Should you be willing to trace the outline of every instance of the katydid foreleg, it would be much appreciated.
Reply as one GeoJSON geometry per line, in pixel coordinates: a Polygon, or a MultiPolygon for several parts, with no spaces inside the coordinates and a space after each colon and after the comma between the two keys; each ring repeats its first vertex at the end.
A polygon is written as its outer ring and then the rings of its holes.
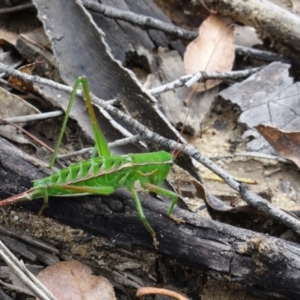
{"type": "Polygon", "coordinates": [[[136,210],[140,219],[142,222],[144,226],[148,231],[150,234],[152,238],[154,247],[157,249],[159,244],[159,243],[156,238],[156,234],[154,230],[150,224],[147,220],[143,210],[142,204],[141,203],[137,192],[134,188],[130,190],[130,191],[134,201],[136,210]]]}
{"type": "Polygon", "coordinates": [[[169,197],[172,200],[170,205],[167,211],[167,216],[174,221],[180,224],[185,222],[182,219],[178,218],[173,215],[172,214],[174,207],[178,200],[178,195],[175,193],[171,191],[165,189],[161,187],[148,183],[149,184],[145,184],[145,188],[146,188],[150,191],[155,193],[158,194],[169,197]]]}

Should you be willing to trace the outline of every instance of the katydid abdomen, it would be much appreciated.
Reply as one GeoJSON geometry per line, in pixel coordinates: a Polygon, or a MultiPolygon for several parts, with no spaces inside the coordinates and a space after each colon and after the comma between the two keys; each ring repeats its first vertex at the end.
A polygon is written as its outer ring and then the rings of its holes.
{"type": "MultiPolygon", "coordinates": [[[[163,151],[158,152],[138,154],[132,154],[120,156],[99,157],[84,161],[74,164],[55,173],[48,177],[34,181],[34,190],[42,192],[47,191],[48,196],[67,196],[87,194],[93,194],[96,192],[82,192],[82,188],[95,188],[110,187],[114,190],[124,186],[130,189],[134,187],[138,180],[143,188],[147,183],[157,185],[161,185],[168,174],[173,163],[173,159],[170,153],[163,151]],[[80,187],[80,191],[69,189],[69,186],[80,187]]],[[[96,194],[109,194],[113,192],[100,192],[96,194]]],[[[42,194],[37,197],[43,197],[42,194]]]]}

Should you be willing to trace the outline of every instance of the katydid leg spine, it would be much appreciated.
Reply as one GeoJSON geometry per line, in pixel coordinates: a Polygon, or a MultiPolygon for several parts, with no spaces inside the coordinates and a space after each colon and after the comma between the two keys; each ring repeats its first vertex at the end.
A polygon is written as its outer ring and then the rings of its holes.
{"type": "Polygon", "coordinates": [[[159,187],[163,182],[167,176],[173,164],[173,158],[172,154],[165,151],[161,151],[149,153],[121,155],[117,156],[112,155],[102,132],[96,120],[90,97],[87,80],[85,77],[81,77],[76,80],[56,147],[51,161],[50,166],[54,164],[73,102],[74,102],[76,92],[81,82],[88,111],[90,116],[98,153],[99,157],[92,158],[72,165],[57,172],[45,178],[33,181],[33,187],[25,192],[11,197],[0,202],[0,206],[4,206],[27,200],[32,200],[40,198],[44,199],[43,208],[47,206],[49,196],[64,196],[68,197],[86,195],[109,195],[119,188],[124,187],[128,188],[134,200],[135,206],[139,217],[152,237],[155,248],[159,247],[156,237],[156,233],[147,220],[136,189],[137,184],[147,190],[170,197],[172,201],[167,212],[168,217],[179,223],[183,221],[172,216],[172,212],[177,200],[177,194],[163,188],[159,187]]]}

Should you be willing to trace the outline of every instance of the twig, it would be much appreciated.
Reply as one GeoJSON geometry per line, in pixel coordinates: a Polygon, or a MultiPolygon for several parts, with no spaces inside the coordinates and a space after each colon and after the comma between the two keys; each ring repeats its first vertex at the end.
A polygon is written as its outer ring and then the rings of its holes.
{"type": "Polygon", "coordinates": [[[5,14],[17,12],[21,10],[32,8],[34,8],[34,5],[31,3],[28,3],[19,5],[13,7],[5,8],[0,9],[0,14],[5,14]]]}
{"type": "MultiPolygon", "coordinates": [[[[186,30],[182,28],[176,26],[159,20],[149,16],[144,16],[127,11],[121,10],[113,7],[95,3],[88,0],[84,0],[83,5],[88,9],[92,11],[100,13],[106,16],[106,17],[118,19],[126,21],[134,25],[147,27],[155,29],[160,30],[168,34],[171,34],[176,37],[185,39],[192,40],[198,37],[198,33],[193,31],[186,30]]],[[[236,50],[237,54],[253,58],[262,61],[270,62],[277,61],[281,61],[286,63],[290,63],[294,65],[299,65],[295,59],[291,58],[282,57],[278,55],[271,52],[259,50],[236,45],[236,50]]]]}
{"type": "MultiPolygon", "coordinates": [[[[221,177],[231,188],[239,192],[241,192],[241,184],[235,180],[233,176],[229,174],[224,170],[202,154],[197,151],[193,146],[180,144],[172,140],[167,139],[151,131],[146,127],[114,107],[108,104],[103,100],[91,95],[91,100],[112,115],[138,131],[140,135],[167,149],[174,150],[174,149],[178,150],[183,149],[183,153],[193,158],[221,177]]],[[[243,192],[241,196],[247,203],[259,209],[272,216],[297,232],[300,232],[300,221],[294,217],[279,209],[264,199],[255,194],[249,190],[243,188],[243,192]],[[259,204],[254,201],[248,201],[254,195],[260,199],[259,204]],[[264,207],[261,203],[265,203],[264,207]]],[[[71,94],[73,90],[72,88],[38,76],[31,76],[10,68],[1,63],[0,64],[0,71],[6,72],[8,74],[24,80],[46,85],[71,94]]],[[[83,96],[82,91],[78,91],[77,96],[83,96]]]]}
{"type": "MultiPolygon", "coordinates": [[[[124,20],[134,25],[143,26],[151,28],[160,30],[169,34],[171,34],[179,38],[183,38],[188,40],[192,40],[198,37],[198,33],[184,29],[148,16],[143,16],[130,12],[117,9],[116,8],[84,0],[83,4],[86,8],[96,12],[101,13],[107,17],[124,20]]],[[[277,54],[268,51],[264,51],[256,49],[236,45],[236,54],[250,57],[257,60],[269,62],[278,61],[289,63],[295,65],[299,65],[295,59],[287,57],[282,57],[277,54]]],[[[28,4],[20,5],[10,8],[1,9],[0,14],[8,13],[28,8],[34,8],[34,4],[29,3],[28,4]]]]}
{"type": "Polygon", "coordinates": [[[263,51],[258,49],[250,48],[238,45],[235,46],[236,55],[239,55],[245,57],[249,57],[260,61],[269,62],[280,61],[284,63],[288,63],[297,66],[300,64],[293,58],[291,57],[283,57],[275,53],[267,51],[263,51]]]}
{"type": "Polygon", "coordinates": [[[261,70],[263,68],[261,67],[255,67],[257,68],[253,68],[246,70],[239,71],[219,72],[209,72],[202,71],[198,72],[191,77],[185,84],[189,89],[195,82],[199,81],[203,82],[209,79],[219,79],[223,80],[228,79],[235,80],[250,76],[251,75],[261,70]]]}
{"type": "Polygon", "coordinates": [[[291,164],[293,164],[292,162],[281,157],[273,155],[265,154],[266,153],[248,152],[243,152],[239,153],[235,153],[234,156],[245,157],[250,157],[264,159],[275,160],[279,162],[291,164]]]}
{"type": "Polygon", "coordinates": [[[20,126],[16,124],[6,121],[5,120],[0,118],[0,125],[10,125],[16,128],[25,134],[33,140],[40,144],[41,145],[46,149],[51,152],[53,152],[53,149],[30,133],[26,130],[20,126]]]}
{"type": "MultiPolygon", "coordinates": [[[[114,141],[115,142],[108,143],[109,148],[112,148],[125,145],[132,143],[134,143],[140,141],[144,138],[139,135],[135,135],[135,136],[125,138],[114,141]]],[[[58,155],[57,158],[60,159],[64,160],[69,159],[75,156],[82,155],[86,153],[91,153],[93,149],[93,147],[88,147],[90,148],[84,148],[80,150],[70,153],[62,155],[58,155]]]]}
{"type": "MultiPolygon", "coordinates": [[[[63,114],[63,112],[61,111],[54,111],[52,112],[42,113],[38,114],[34,114],[22,116],[12,117],[3,119],[5,124],[5,122],[14,123],[22,123],[26,122],[39,120],[51,118],[59,116],[63,114]]],[[[0,118],[0,126],[2,121],[0,118]]]]}
{"type": "Polygon", "coordinates": [[[108,144],[109,147],[112,148],[129,144],[134,143],[135,143],[144,139],[146,139],[140,135],[134,135],[134,136],[121,139],[117,140],[113,142],[109,143],[108,144]]]}
{"type": "Polygon", "coordinates": [[[144,16],[127,11],[117,9],[113,7],[100,4],[86,0],[83,0],[83,4],[87,9],[103,14],[107,17],[114,18],[126,21],[132,24],[142,26],[148,27],[164,31],[165,32],[176,36],[180,38],[188,39],[189,40],[197,38],[198,33],[183,29],[174,25],[166,23],[152,17],[148,16],[144,16]]]}
{"type": "Polygon", "coordinates": [[[204,81],[210,79],[219,79],[223,80],[226,79],[230,79],[234,80],[244,78],[253,74],[257,72],[263,68],[257,67],[258,68],[253,68],[246,70],[239,71],[219,72],[210,72],[200,71],[194,74],[182,76],[171,82],[167,84],[151,89],[147,90],[150,94],[155,95],[166,92],[175,88],[180,87],[186,85],[188,88],[196,82],[202,80],[200,81],[204,81]]]}
{"type": "Polygon", "coordinates": [[[12,270],[19,279],[38,297],[43,300],[57,300],[36,277],[27,269],[26,268],[23,262],[18,260],[12,253],[3,243],[4,242],[0,241],[0,255],[5,262],[12,270]]]}
{"type": "Polygon", "coordinates": [[[139,297],[144,297],[148,295],[161,295],[174,298],[178,300],[188,300],[188,298],[187,298],[182,295],[178,293],[167,289],[150,287],[142,287],[137,290],[136,296],[139,297]]]}

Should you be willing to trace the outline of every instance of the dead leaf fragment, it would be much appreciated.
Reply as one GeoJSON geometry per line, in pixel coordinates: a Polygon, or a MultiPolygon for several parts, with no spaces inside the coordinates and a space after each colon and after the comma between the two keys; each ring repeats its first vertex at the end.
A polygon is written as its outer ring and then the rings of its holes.
{"type": "Polygon", "coordinates": [[[239,106],[242,112],[239,118],[239,123],[245,124],[250,128],[244,133],[243,137],[253,137],[247,144],[247,150],[258,152],[274,155],[274,150],[266,140],[253,129],[253,127],[262,124],[267,124],[285,131],[294,132],[299,130],[300,126],[300,98],[298,97],[300,88],[300,82],[294,82],[289,72],[290,65],[277,62],[273,62],[258,72],[239,83],[233,85],[226,89],[222,90],[219,94],[224,100],[228,100],[239,106]]]}
{"type": "MultiPolygon", "coordinates": [[[[32,82],[27,82],[18,78],[14,77],[15,76],[10,76],[8,80],[9,83],[24,90],[25,91],[29,91],[33,92],[34,91],[33,84],[32,82]]],[[[18,69],[18,71],[20,71],[26,74],[31,75],[32,75],[32,71],[39,65],[42,63],[40,62],[34,62],[34,63],[23,66],[18,69]]]]}
{"type": "MultiPolygon", "coordinates": [[[[193,74],[199,71],[218,72],[230,71],[232,68],[235,56],[235,49],[233,41],[234,41],[233,26],[228,27],[228,24],[222,16],[218,15],[211,15],[202,23],[199,29],[199,36],[187,46],[187,49],[184,55],[184,65],[186,74],[193,74]]],[[[219,80],[209,80],[205,83],[196,83],[195,92],[200,92],[211,88],[217,85],[222,81],[219,80]]]]}
{"type": "Polygon", "coordinates": [[[255,127],[258,131],[270,144],[279,155],[287,159],[292,160],[300,169],[300,132],[286,132],[270,126],[261,124],[255,127]]]}
{"type": "Polygon", "coordinates": [[[251,48],[252,47],[256,45],[262,45],[263,43],[261,39],[259,38],[255,28],[248,26],[236,26],[234,30],[235,42],[235,44],[242,46],[251,48]]]}
{"type": "Polygon", "coordinates": [[[101,276],[92,275],[92,270],[88,267],[76,261],[69,261],[67,262],[59,262],[47,268],[38,274],[37,278],[42,282],[57,299],[64,300],[83,300],[81,299],[90,300],[94,299],[109,300],[116,299],[113,288],[107,279],[101,276]]]}
{"type": "MultiPolygon", "coordinates": [[[[6,118],[34,114],[40,113],[41,112],[21,98],[16,95],[12,94],[4,89],[0,87],[0,118],[4,119],[6,118]]],[[[5,137],[18,143],[25,144],[32,144],[30,140],[24,135],[15,127],[11,125],[4,125],[0,127],[0,135],[5,137]]]]}
{"type": "Polygon", "coordinates": [[[8,31],[3,29],[0,29],[0,44],[3,44],[4,41],[9,43],[14,46],[15,46],[17,41],[18,35],[18,34],[11,32],[8,31]]]}

